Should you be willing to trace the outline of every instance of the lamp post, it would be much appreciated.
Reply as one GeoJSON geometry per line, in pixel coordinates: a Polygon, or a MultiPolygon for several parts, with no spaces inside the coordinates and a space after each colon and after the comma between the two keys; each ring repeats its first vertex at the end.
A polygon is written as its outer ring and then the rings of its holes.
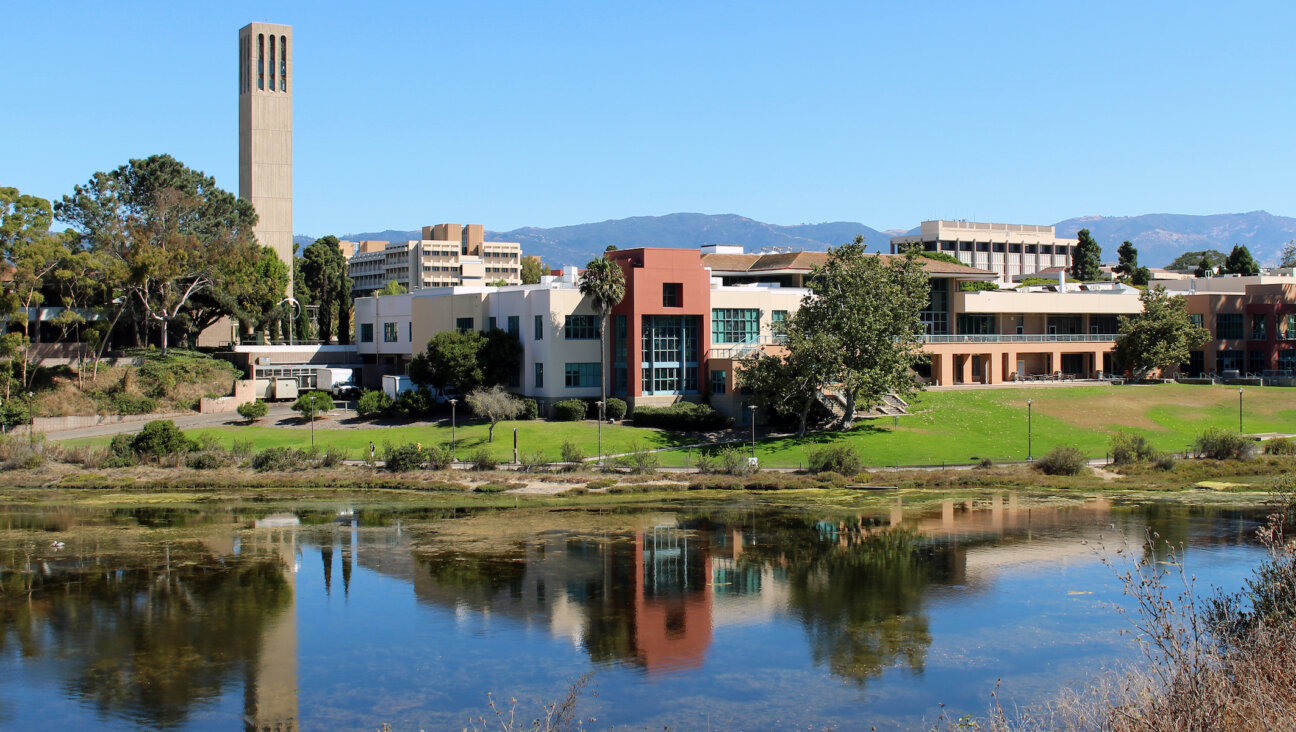
{"type": "Polygon", "coordinates": [[[599,408],[598,431],[598,462],[601,467],[603,462],[602,424],[603,425],[605,403],[602,399],[597,402],[599,408]]]}
{"type": "Polygon", "coordinates": [[[457,399],[453,398],[448,400],[452,408],[452,458],[451,463],[452,467],[456,460],[456,409],[457,399]]]}
{"type": "Polygon", "coordinates": [[[1238,390],[1239,400],[1239,433],[1241,434],[1243,431],[1243,390],[1240,386],[1238,390]]]}
{"type": "Polygon", "coordinates": [[[1033,399],[1028,399],[1028,459],[1027,457],[1028,462],[1033,462],[1033,447],[1032,440],[1033,436],[1032,421],[1032,413],[1033,399]]]}
{"type": "Polygon", "coordinates": [[[754,403],[747,406],[750,411],[751,425],[752,457],[754,462],[756,458],[756,415],[757,407],[754,403]]]}

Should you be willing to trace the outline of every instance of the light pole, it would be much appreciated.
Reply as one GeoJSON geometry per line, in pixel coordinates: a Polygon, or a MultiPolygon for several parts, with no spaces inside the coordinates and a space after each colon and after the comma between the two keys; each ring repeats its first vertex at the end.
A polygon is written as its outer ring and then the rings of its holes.
{"type": "Polygon", "coordinates": [[[1028,459],[1027,457],[1028,462],[1033,462],[1033,449],[1032,440],[1033,436],[1032,423],[1032,413],[1033,399],[1028,399],[1028,459]]]}
{"type": "Polygon", "coordinates": [[[751,423],[752,458],[754,462],[756,458],[756,415],[757,407],[754,403],[747,406],[750,411],[751,423]]]}
{"type": "Polygon", "coordinates": [[[457,399],[452,398],[448,400],[452,408],[452,458],[451,463],[452,467],[456,460],[456,418],[455,420],[457,399]]]}
{"type": "Polygon", "coordinates": [[[603,425],[605,402],[599,399],[598,404],[599,411],[598,428],[598,451],[599,457],[598,462],[601,467],[603,462],[602,424],[603,425]]]}
{"type": "Polygon", "coordinates": [[[1238,390],[1239,400],[1239,434],[1243,433],[1243,390],[1240,386],[1238,390]]]}
{"type": "Polygon", "coordinates": [[[29,445],[34,446],[34,413],[32,405],[32,401],[34,397],[34,393],[30,391],[26,393],[26,395],[29,417],[29,445]]]}

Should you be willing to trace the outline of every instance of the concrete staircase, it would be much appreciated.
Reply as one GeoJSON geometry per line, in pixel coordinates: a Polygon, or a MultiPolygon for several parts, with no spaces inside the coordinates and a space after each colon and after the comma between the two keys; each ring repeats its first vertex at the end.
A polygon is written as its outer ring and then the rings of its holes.
{"type": "MultiPolygon", "coordinates": [[[[908,414],[909,403],[893,393],[889,393],[882,396],[882,401],[866,412],[859,412],[858,416],[862,417],[873,416],[900,416],[908,414]]],[[[818,401],[837,419],[844,418],[846,411],[846,396],[840,391],[829,387],[820,390],[816,395],[818,401]]]]}

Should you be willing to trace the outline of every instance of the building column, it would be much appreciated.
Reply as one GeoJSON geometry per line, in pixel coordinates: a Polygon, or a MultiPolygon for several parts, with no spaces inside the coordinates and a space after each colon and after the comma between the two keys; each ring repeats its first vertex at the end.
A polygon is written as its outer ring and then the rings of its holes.
{"type": "Polygon", "coordinates": [[[1104,351],[1100,349],[1095,349],[1093,353],[1093,364],[1090,376],[1096,378],[1097,372],[1103,368],[1103,359],[1104,351]]]}
{"type": "Polygon", "coordinates": [[[950,354],[941,354],[935,357],[937,360],[937,368],[933,369],[933,373],[937,380],[937,384],[943,386],[947,386],[954,383],[954,357],[950,354]]]}
{"type": "Polygon", "coordinates": [[[962,372],[962,383],[967,384],[973,381],[972,355],[962,355],[963,360],[961,374],[962,372]]]}
{"type": "Polygon", "coordinates": [[[999,384],[1004,382],[1003,356],[992,354],[986,357],[988,361],[987,368],[988,369],[987,380],[987,384],[999,384]]]}

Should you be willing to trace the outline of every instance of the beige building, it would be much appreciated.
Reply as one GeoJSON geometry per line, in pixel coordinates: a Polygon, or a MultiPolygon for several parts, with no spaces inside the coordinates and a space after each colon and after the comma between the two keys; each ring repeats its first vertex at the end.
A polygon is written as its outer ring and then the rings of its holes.
{"type": "Polygon", "coordinates": [[[251,201],[259,216],[254,232],[260,245],[271,247],[288,266],[290,279],[287,294],[292,296],[293,230],[292,148],[293,38],[291,26],[265,23],[251,23],[239,30],[239,145],[240,197],[251,201]]]}
{"type": "Polygon", "coordinates": [[[353,295],[366,296],[395,280],[408,291],[445,287],[468,286],[482,286],[502,280],[509,285],[521,284],[521,245],[515,242],[485,242],[483,225],[446,224],[422,227],[421,240],[401,242],[363,242],[367,247],[357,247],[348,264],[348,275],[353,279],[353,295]],[[381,251],[377,249],[376,244],[383,244],[381,251]]]}
{"type": "Polygon", "coordinates": [[[1079,240],[1056,237],[1055,226],[1008,224],[937,220],[921,222],[919,234],[891,237],[891,253],[898,253],[918,244],[925,251],[949,254],[968,266],[995,272],[1002,282],[1010,282],[1014,277],[1036,273],[1051,267],[1070,267],[1073,250],[1079,240]]]}

